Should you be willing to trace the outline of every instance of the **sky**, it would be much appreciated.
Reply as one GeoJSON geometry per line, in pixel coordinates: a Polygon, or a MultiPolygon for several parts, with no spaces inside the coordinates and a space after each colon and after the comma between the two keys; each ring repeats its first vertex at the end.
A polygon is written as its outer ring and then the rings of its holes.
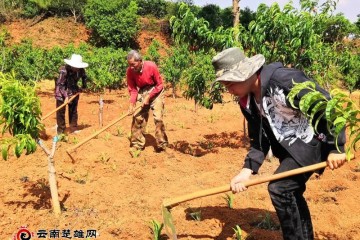
{"type": "MultiPolygon", "coordinates": [[[[348,20],[353,23],[357,21],[357,15],[360,14],[360,0],[339,0],[336,9],[335,13],[343,13],[348,20]]],[[[278,3],[281,9],[282,9],[285,4],[290,1],[286,0],[262,0],[264,1],[258,0],[240,0],[240,8],[249,7],[252,11],[256,11],[259,4],[264,3],[269,6],[276,1],[278,3]]],[[[203,6],[207,4],[215,4],[223,8],[232,6],[232,0],[193,0],[194,4],[199,6],[203,6]]],[[[299,6],[298,1],[297,0],[293,0],[295,6],[299,6]]],[[[319,2],[324,2],[323,0],[319,2]]]]}

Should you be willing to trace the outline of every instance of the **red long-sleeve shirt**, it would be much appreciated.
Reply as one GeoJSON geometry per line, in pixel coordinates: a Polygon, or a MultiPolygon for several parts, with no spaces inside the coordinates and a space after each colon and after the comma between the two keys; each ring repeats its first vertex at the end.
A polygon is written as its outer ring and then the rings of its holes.
{"type": "Polygon", "coordinates": [[[154,89],[150,93],[150,100],[155,96],[162,91],[163,87],[163,81],[158,69],[155,63],[150,61],[144,61],[143,63],[142,72],[137,72],[129,67],[127,69],[127,74],[126,72],[128,89],[130,94],[130,103],[136,103],[139,88],[140,89],[146,87],[154,86],[154,89]]]}

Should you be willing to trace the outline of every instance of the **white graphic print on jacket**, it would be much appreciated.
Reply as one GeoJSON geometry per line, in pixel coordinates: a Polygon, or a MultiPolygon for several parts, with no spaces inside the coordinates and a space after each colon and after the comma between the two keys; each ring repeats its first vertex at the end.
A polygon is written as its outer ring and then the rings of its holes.
{"type": "Polygon", "coordinates": [[[313,129],[304,115],[300,111],[292,109],[286,105],[286,97],[282,89],[277,87],[274,89],[270,88],[269,92],[269,96],[263,97],[263,105],[265,114],[269,122],[273,132],[278,141],[289,140],[289,146],[298,138],[307,143],[310,142],[314,135],[313,129]]]}

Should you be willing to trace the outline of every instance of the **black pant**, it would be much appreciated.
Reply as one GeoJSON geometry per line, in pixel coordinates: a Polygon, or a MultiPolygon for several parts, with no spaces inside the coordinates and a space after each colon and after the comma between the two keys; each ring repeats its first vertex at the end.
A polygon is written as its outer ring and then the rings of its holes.
{"type": "MultiPolygon", "coordinates": [[[[77,108],[78,106],[79,96],[76,96],[68,105],[68,113],[69,123],[70,127],[77,127],[78,117],[78,113],[77,108]]],[[[56,115],[57,121],[57,134],[63,134],[66,128],[65,116],[66,106],[57,111],[56,115]]],[[[63,104],[65,102],[60,100],[56,100],[56,108],[63,104]]]]}
{"type": "MultiPolygon", "coordinates": [[[[303,194],[306,189],[306,183],[312,174],[310,171],[309,173],[301,174],[283,179],[270,182],[268,188],[273,205],[275,208],[280,222],[284,240],[313,240],[314,236],[311,218],[309,209],[303,194]]],[[[301,167],[293,158],[287,157],[281,161],[280,165],[275,173],[283,172],[301,167]]]]}

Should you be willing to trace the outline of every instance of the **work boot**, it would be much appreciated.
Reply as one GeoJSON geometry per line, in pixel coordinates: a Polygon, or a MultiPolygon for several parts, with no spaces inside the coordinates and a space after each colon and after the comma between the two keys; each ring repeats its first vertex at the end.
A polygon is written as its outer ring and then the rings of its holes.
{"type": "Polygon", "coordinates": [[[160,152],[165,151],[167,150],[168,144],[167,142],[165,142],[161,143],[161,144],[157,146],[156,151],[156,152],[160,152]]]}

